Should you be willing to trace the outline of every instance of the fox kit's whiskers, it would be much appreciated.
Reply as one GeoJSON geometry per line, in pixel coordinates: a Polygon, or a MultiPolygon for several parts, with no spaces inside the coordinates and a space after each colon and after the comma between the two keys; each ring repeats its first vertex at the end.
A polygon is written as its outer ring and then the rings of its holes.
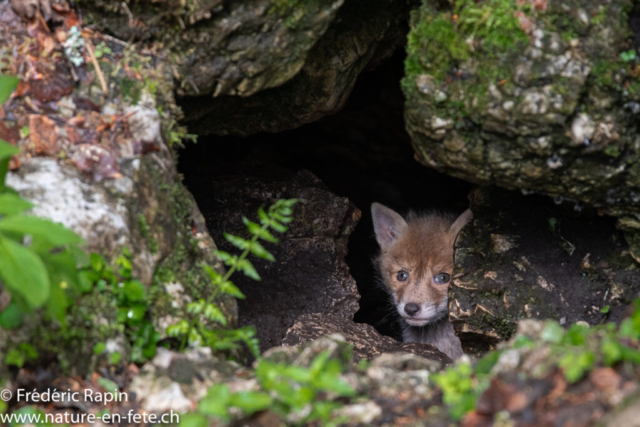
{"type": "Polygon", "coordinates": [[[453,270],[453,247],[457,234],[472,217],[471,211],[467,210],[458,219],[443,214],[410,214],[407,220],[392,210],[379,204],[372,204],[372,214],[376,238],[382,250],[375,260],[378,272],[378,281],[390,295],[395,309],[399,315],[403,330],[403,341],[432,343],[454,360],[462,354],[461,344],[448,318],[448,287],[453,270]]]}

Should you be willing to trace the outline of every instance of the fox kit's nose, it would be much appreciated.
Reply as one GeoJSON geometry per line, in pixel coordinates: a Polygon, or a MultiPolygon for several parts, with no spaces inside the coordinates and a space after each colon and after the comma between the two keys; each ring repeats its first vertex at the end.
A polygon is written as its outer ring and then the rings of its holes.
{"type": "Polygon", "coordinates": [[[407,303],[404,308],[405,312],[410,315],[412,316],[419,312],[420,311],[420,307],[417,304],[413,303],[407,303]]]}

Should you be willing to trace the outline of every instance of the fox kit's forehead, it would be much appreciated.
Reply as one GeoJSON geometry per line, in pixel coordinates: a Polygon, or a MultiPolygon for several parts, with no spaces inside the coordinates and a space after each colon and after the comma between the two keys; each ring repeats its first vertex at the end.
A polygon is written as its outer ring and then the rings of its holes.
{"type": "Polygon", "coordinates": [[[455,236],[451,235],[450,228],[454,218],[436,214],[421,216],[409,215],[406,227],[395,243],[387,252],[382,254],[383,262],[388,267],[394,266],[415,270],[414,274],[426,274],[428,269],[431,273],[438,272],[449,272],[453,267],[453,248],[455,236]]]}

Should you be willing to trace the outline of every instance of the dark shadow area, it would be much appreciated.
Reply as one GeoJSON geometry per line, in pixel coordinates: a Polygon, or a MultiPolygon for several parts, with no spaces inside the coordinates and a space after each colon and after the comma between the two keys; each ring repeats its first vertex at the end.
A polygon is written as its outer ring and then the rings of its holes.
{"type": "MultiPolygon", "coordinates": [[[[349,239],[347,263],[361,295],[360,309],[355,316],[355,322],[371,324],[382,334],[398,337],[394,327],[395,312],[389,304],[387,295],[375,282],[372,260],[379,248],[374,238],[370,212],[370,204],[377,201],[405,214],[409,209],[418,210],[438,209],[458,214],[468,206],[467,195],[471,187],[469,183],[440,174],[416,162],[409,137],[404,129],[403,114],[404,99],[400,87],[403,70],[403,55],[398,54],[376,69],[361,76],[355,87],[348,104],[341,112],[297,129],[277,134],[261,134],[242,139],[227,137],[204,137],[180,153],[179,170],[185,177],[185,184],[194,195],[213,235],[220,234],[213,229],[216,213],[207,202],[212,190],[210,182],[234,169],[242,170],[248,163],[278,166],[291,171],[308,170],[318,177],[333,192],[352,201],[362,212],[362,217],[349,239]]],[[[243,325],[243,314],[250,310],[259,310],[264,288],[257,288],[255,296],[250,290],[252,286],[242,287],[243,278],[237,279],[248,299],[239,301],[239,319],[243,325]]]]}

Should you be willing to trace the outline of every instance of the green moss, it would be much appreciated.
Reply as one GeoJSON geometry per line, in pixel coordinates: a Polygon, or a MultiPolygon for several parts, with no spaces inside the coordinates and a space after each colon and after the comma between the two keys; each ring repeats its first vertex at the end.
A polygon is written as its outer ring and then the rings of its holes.
{"type": "Polygon", "coordinates": [[[482,111],[487,108],[489,87],[494,84],[511,84],[507,75],[501,76],[501,67],[497,66],[500,60],[506,56],[516,55],[529,41],[528,37],[520,27],[518,19],[514,16],[515,12],[526,12],[528,7],[520,7],[508,0],[494,0],[478,3],[472,0],[458,0],[451,10],[437,10],[428,5],[424,5],[418,10],[412,12],[411,27],[407,44],[407,57],[405,61],[405,77],[402,82],[402,88],[408,96],[416,94],[416,78],[421,75],[427,75],[433,78],[429,88],[420,88],[437,115],[450,116],[457,120],[470,115],[475,111],[482,111]],[[476,61],[481,65],[473,70],[472,75],[455,72],[463,64],[476,61]],[[436,98],[441,90],[454,95],[443,101],[436,98]]]}
{"type": "Polygon", "coordinates": [[[605,154],[614,158],[616,158],[620,156],[621,154],[619,149],[618,146],[614,145],[611,145],[606,148],[604,152],[605,154]]]}
{"type": "Polygon", "coordinates": [[[138,225],[141,236],[146,240],[149,251],[153,254],[157,253],[159,248],[158,241],[153,235],[145,217],[144,214],[140,213],[137,218],[138,220],[138,225]]]}

